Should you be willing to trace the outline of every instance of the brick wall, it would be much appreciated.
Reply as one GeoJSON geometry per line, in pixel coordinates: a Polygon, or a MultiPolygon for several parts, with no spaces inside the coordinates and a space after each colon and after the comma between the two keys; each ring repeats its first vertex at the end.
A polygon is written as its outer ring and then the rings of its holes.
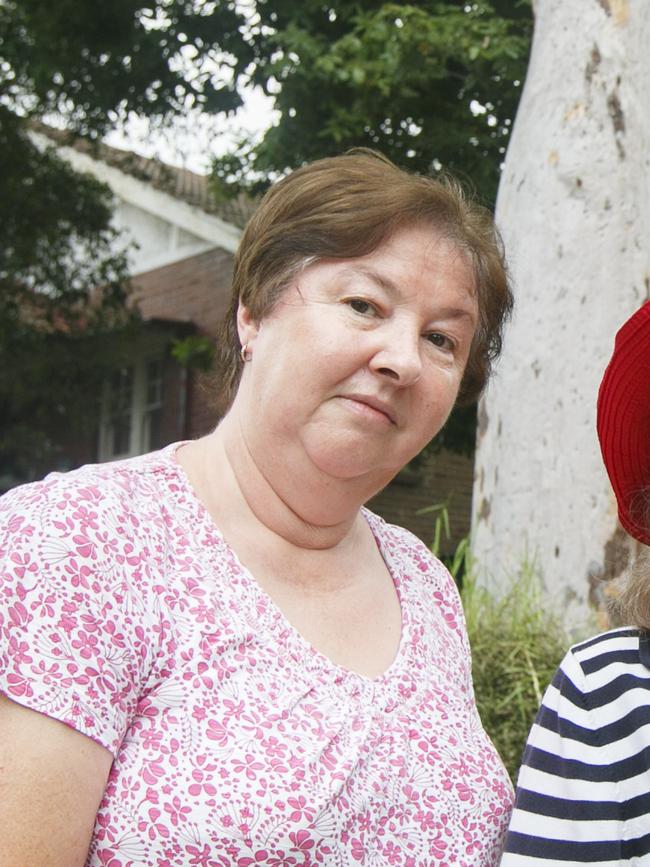
{"type": "Polygon", "coordinates": [[[447,451],[425,457],[417,471],[405,470],[382,491],[369,502],[368,506],[388,521],[407,528],[428,545],[433,541],[435,520],[438,513],[418,514],[421,509],[440,504],[446,504],[451,534],[450,540],[441,538],[441,553],[446,556],[453,553],[459,541],[470,533],[470,524],[473,474],[473,458],[447,451]]]}
{"type": "MultiPolygon", "coordinates": [[[[135,297],[144,318],[191,323],[199,334],[214,338],[230,303],[232,272],[232,254],[218,248],[139,275],[133,279],[135,297]]],[[[218,417],[210,376],[191,370],[185,374],[184,381],[178,371],[175,377],[170,371],[165,400],[167,431],[175,426],[178,433],[174,438],[196,438],[210,431],[217,423],[218,417]],[[186,389],[184,397],[175,391],[182,386],[186,389]],[[169,409],[167,403],[174,404],[169,409]]]]}
{"type": "Polygon", "coordinates": [[[218,248],[133,277],[134,295],[144,318],[193,323],[199,333],[214,336],[230,302],[233,254],[218,248]]]}

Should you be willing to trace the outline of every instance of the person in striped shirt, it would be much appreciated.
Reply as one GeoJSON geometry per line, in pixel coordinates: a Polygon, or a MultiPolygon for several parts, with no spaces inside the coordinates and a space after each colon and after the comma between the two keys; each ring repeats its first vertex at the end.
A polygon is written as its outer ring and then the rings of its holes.
{"type": "Polygon", "coordinates": [[[644,548],[615,603],[620,617],[632,627],[615,629],[576,645],[567,653],[545,695],[527,743],[518,781],[515,806],[506,840],[501,867],[534,867],[544,861],[561,865],[613,867],[650,864],[650,549],[650,331],[650,302],[646,302],[620,329],[598,395],[597,426],[604,462],[616,495],[621,525],[644,548]]]}

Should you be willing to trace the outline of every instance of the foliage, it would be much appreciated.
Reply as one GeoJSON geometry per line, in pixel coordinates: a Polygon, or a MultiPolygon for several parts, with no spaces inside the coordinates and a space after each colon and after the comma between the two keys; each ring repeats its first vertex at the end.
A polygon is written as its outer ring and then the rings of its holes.
{"type": "Polygon", "coordinates": [[[72,135],[83,134],[96,141],[130,111],[161,120],[197,105],[208,111],[233,111],[241,102],[237,87],[242,68],[248,63],[248,50],[238,31],[244,20],[232,2],[215,6],[184,0],[166,0],[146,5],[127,0],[103,4],[80,3],[76,0],[0,0],[0,199],[2,210],[3,239],[0,261],[0,474],[25,477],[60,458],[62,440],[70,430],[82,431],[93,426],[101,380],[126,347],[119,334],[131,334],[136,322],[127,306],[126,255],[111,225],[112,203],[108,189],[89,176],[77,174],[49,148],[37,147],[30,135],[30,122],[54,112],[72,135]],[[237,44],[237,58],[228,52],[232,42],[237,44]],[[193,70],[188,72],[188,59],[194,55],[193,70]]]}
{"type": "Polygon", "coordinates": [[[146,4],[133,0],[116,0],[102,4],[80,2],[76,0],[4,0],[0,5],[1,92],[23,114],[42,114],[55,111],[65,120],[66,129],[93,137],[100,136],[131,111],[141,116],[165,118],[197,106],[208,112],[230,111],[242,104],[237,88],[242,72],[253,56],[239,29],[246,23],[235,2],[204,3],[199,0],[154,0],[146,4]]]}
{"type": "Polygon", "coordinates": [[[517,576],[506,580],[497,594],[489,592],[477,579],[472,571],[466,575],[461,593],[472,651],[474,688],[479,713],[484,726],[494,743],[513,781],[516,777],[527,736],[546,688],[571,642],[564,630],[558,616],[548,609],[542,595],[539,576],[531,564],[525,563],[517,576]]]}
{"type": "Polygon", "coordinates": [[[115,247],[115,231],[110,227],[111,202],[106,189],[92,178],[75,173],[51,151],[40,151],[27,136],[24,126],[0,105],[0,180],[3,214],[3,240],[0,251],[0,475],[22,479],[58,460],[62,438],[72,427],[83,431],[96,415],[96,405],[88,398],[99,393],[99,383],[115,351],[99,353],[101,335],[127,327],[131,318],[124,306],[126,291],[126,252],[115,247]]]}
{"type": "MultiPolygon", "coordinates": [[[[380,3],[375,0],[302,0],[257,0],[247,38],[255,56],[250,68],[251,80],[274,98],[280,118],[259,143],[242,140],[238,148],[213,163],[213,183],[221,198],[245,191],[260,193],[272,178],[308,161],[340,153],[353,146],[375,147],[409,170],[431,175],[444,168],[462,177],[484,203],[491,205],[495,200],[500,170],[526,70],[532,31],[530,0],[479,0],[471,3],[424,0],[408,3],[380,3]]],[[[449,448],[468,455],[474,451],[476,423],[475,407],[457,408],[428,449],[449,448]]]]}
{"type": "MultiPolygon", "coordinates": [[[[83,344],[78,328],[97,336],[124,325],[129,316],[117,316],[127,297],[125,251],[118,248],[110,223],[111,202],[107,190],[89,178],[73,174],[52,150],[39,149],[27,133],[33,120],[56,116],[69,132],[96,141],[132,113],[161,123],[192,110],[233,113],[241,104],[242,85],[257,84],[275,97],[281,119],[257,146],[247,142],[215,166],[215,185],[223,196],[265,185],[269,178],[309,160],[362,144],[380,148],[401,164],[426,173],[442,165],[471,176],[484,200],[491,201],[524,73],[531,30],[529,0],[380,3],[375,0],[303,0],[257,0],[252,2],[189,0],[116,0],[108,4],[90,4],[72,0],[0,0],[0,193],[4,233],[0,264],[0,360],[5,368],[27,374],[0,377],[0,464],[19,459],[6,443],[20,443],[21,461],[29,462],[30,441],[39,440],[38,456],[53,439],[53,429],[24,436],[25,427],[46,424],[53,406],[72,414],[75,401],[62,403],[50,387],[55,357],[62,380],[79,385],[81,346],[95,347],[83,356],[84,374],[101,373],[107,360],[98,356],[102,341],[83,344]]],[[[188,346],[177,349],[197,362],[207,358],[188,346]]],[[[453,438],[454,420],[443,435],[453,438]]]]}
{"type": "Polygon", "coordinates": [[[325,5],[318,0],[257,0],[253,27],[249,28],[248,39],[254,53],[250,79],[272,95],[281,118],[258,145],[243,141],[238,151],[215,163],[215,175],[230,192],[251,187],[251,176],[259,179],[258,187],[264,185],[270,173],[282,173],[309,160],[342,152],[353,145],[379,148],[399,164],[425,174],[442,167],[470,177],[486,203],[494,200],[500,167],[526,68],[532,28],[529,0],[514,2],[445,2],[379,3],[374,0],[333,0],[325,5]]]}
{"type": "MultiPolygon", "coordinates": [[[[479,578],[480,566],[473,561],[468,539],[463,539],[446,565],[459,585],[471,648],[474,690],[479,713],[484,727],[493,741],[514,783],[520,764],[525,742],[546,688],[574,638],[568,635],[557,612],[550,610],[542,592],[540,576],[533,563],[524,562],[517,575],[506,577],[497,590],[489,590],[479,578]]],[[[449,520],[444,506],[434,506],[431,510],[437,512],[432,550],[435,555],[440,549],[442,537],[449,538],[449,520]]]]}
{"type": "Polygon", "coordinates": [[[177,338],[173,341],[171,353],[174,358],[183,366],[203,371],[207,371],[211,368],[214,358],[214,344],[212,340],[206,336],[196,335],[191,335],[184,338],[177,338]]]}

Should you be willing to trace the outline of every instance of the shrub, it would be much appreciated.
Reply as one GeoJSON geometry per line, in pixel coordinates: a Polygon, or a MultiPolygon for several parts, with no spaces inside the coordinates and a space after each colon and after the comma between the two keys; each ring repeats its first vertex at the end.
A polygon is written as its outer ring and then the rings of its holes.
{"type": "Polygon", "coordinates": [[[532,567],[525,565],[517,577],[501,589],[498,596],[478,584],[474,572],[466,573],[461,592],[472,656],[473,681],[478,710],[484,727],[495,745],[513,781],[518,771],[526,739],[545,690],[571,642],[558,617],[544,604],[539,578],[532,567]]]}
{"type": "MultiPolygon", "coordinates": [[[[477,580],[478,566],[472,561],[468,539],[463,539],[453,556],[444,560],[460,589],[472,654],[473,681],[478,710],[484,727],[493,741],[514,783],[519,768],[526,739],[546,688],[572,641],[563,626],[559,615],[552,610],[544,597],[540,577],[533,564],[524,563],[516,577],[506,579],[494,593],[477,580]]],[[[443,537],[449,539],[449,523],[446,508],[442,505],[429,507],[426,511],[435,513],[433,553],[438,555],[443,537]]]]}

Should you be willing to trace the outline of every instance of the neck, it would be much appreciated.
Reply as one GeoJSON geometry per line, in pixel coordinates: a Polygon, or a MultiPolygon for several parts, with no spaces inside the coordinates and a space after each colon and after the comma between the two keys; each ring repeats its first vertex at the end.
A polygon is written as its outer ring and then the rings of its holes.
{"type": "Polygon", "coordinates": [[[208,508],[220,527],[237,522],[250,526],[251,522],[293,545],[305,549],[331,549],[349,539],[358,520],[360,507],[374,490],[367,494],[367,483],[334,479],[321,473],[300,455],[282,454],[279,449],[264,456],[264,461],[256,460],[249,446],[236,414],[229,413],[216,430],[197,444],[202,449],[200,477],[203,483],[204,499],[209,500],[208,508]]]}

